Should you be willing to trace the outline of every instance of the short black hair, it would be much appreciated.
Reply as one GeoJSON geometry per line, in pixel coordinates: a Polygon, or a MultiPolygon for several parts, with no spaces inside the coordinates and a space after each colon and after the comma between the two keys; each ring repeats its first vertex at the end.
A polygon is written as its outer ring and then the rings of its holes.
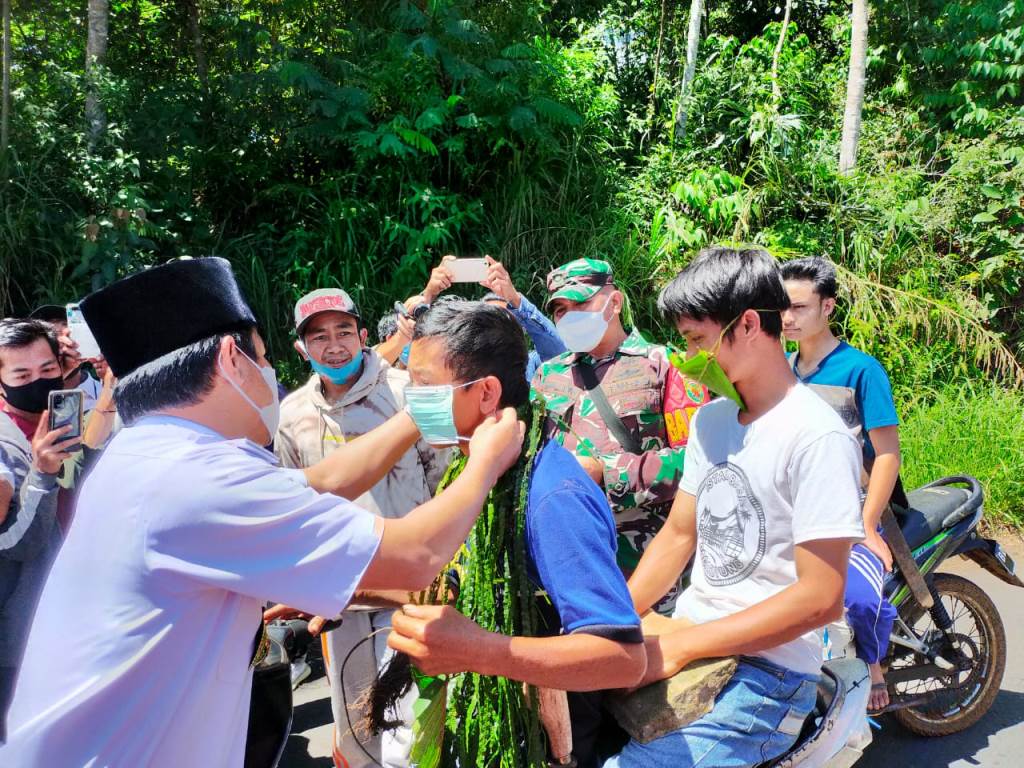
{"type": "Polygon", "coordinates": [[[658,309],[673,322],[685,317],[700,320],[710,319],[727,329],[726,337],[731,337],[733,330],[731,324],[746,310],[758,310],[762,329],[771,336],[780,337],[782,329],[781,312],[791,305],[784,287],[778,264],[770,254],[759,248],[736,248],[721,246],[711,246],[700,251],[693,261],[661,290],[658,300],[658,309]]]}
{"type": "Polygon", "coordinates": [[[59,362],[59,348],[55,333],[51,325],[46,321],[34,319],[7,318],[0,320],[0,349],[9,348],[24,348],[40,340],[45,340],[59,362]]]}
{"type": "Polygon", "coordinates": [[[814,256],[816,257],[806,257],[784,262],[781,267],[783,280],[805,280],[812,283],[815,293],[821,298],[836,298],[838,289],[836,269],[833,263],[826,258],[814,256]]]}
{"type": "Polygon", "coordinates": [[[503,407],[519,407],[529,400],[529,385],[526,379],[528,353],[523,331],[508,311],[479,301],[453,300],[435,304],[416,323],[413,339],[441,337],[445,346],[445,363],[461,381],[466,382],[489,376],[497,377],[502,387],[501,403],[503,407]]]}
{"type": "Polygon", "coordinates": [[[255,361],[256,355],[253,333],[254,325],[236,331],[220,333],[205,338],[163,356],[138,368],[118,380],[115,395],[119,416],[129,425],[145,415],[167,408],[195,404],[213,388],[221,338],[227,335],[232,336],[239,349],[255,361]]]}
{"type": "Polygon", "coordinates": [[[386,314],[380,318],[377,324],[377,335],[379,343],[385,342],[398,332],[397,314],[393,311],[386,314]]]}
{"type": "Polygon", "coordinates": [[[41,320],[50,323],[60,323],[67,324],[68,320],[66,307],[60,305],[50,304],[42,305],[33,310],[28,316],[31,319],[41,320]]]}

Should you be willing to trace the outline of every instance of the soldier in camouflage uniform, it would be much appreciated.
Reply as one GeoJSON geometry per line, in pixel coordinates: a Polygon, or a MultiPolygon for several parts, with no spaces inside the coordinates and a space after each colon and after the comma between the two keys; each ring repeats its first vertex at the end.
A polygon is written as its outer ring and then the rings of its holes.
{"type": "Polygon", "coordinates": [[[546,432],[573,453],[606,493],[617,522],[619,564],[627,574],[634,568],[646,546],[662,526],[682,476],[684,451],[693,411],[709,399],[705,388],[684,378],[670,365],[666,347],[648,342],[636,328],[627,333],[621,321],[623,294],[615,288],[611,266],[606,261],[580,258],[552,271],[547,278],[548,297],[546,306],[570,351],[541,364],[531,386],[547,400],[546,432]],[[605,423],[581,377],[580,364],[592,365],[602,390],[626,429],[636,436],[641,452],[631,453],[624,449],[605,423]],[[591,346],[603,327],[601,337],[591,346]]]}

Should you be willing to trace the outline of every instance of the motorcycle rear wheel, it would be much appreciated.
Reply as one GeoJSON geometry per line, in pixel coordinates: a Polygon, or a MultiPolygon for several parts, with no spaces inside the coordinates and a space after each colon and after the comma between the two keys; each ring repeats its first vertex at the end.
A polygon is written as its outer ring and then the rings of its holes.
{"type": "MultiPolygon", "coordinates": [[[[973,664],[969,671],[952,673],[950,677],[919,683],[905,683],[890,685],[889,696],[895,700],[901,695],[935,693],[934,698],[926,704],[897,710],[891,713],[901,725],[917,735],[932,737],[951,735],[974,725],[987,713],[999,692],[1006,665],[1006,642],[1004,626],[995,604],[981,588],[967,579],[951,574],[939,573],[934,576],[934,587],[953,621],[952,632],[966,640],[961,647],[971,646],[973,664]],[[926,686],[924,691],[910,689],[915,686],[926,686]]],[[[903,620],[920,636],[929,631],[938,632],[930,614],[915,602],[903,620]]],[[[912,662],[919,664],[928,662],[923,656],[915,654],[912,662]]]]}

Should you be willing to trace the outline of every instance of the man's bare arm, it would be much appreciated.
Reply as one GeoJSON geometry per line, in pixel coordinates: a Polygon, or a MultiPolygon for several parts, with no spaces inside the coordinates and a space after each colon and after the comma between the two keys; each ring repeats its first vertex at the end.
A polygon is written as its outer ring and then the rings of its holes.
{"type": "Polygon", "coordinates": [[[648,668],[644,683],[669,678],[693,660],[743,654],[753,654],[789,642],[842,616],[848,557],[853,539],[825,539],[806,542],[795,547],[795,559],[798,578],[796,582],[770,598],[730,616],[696,626],[685,626],[676,631],[647,638],[648,668]]]}
{"type": "Polygon", "coordinates": [[[420,670],[429,675],[469,671],[490,676],[500,676],[538,686],[562,690],[585,691],[634,687],[643,675],[646,663],[644,644],[626,643],[582,632],[551,637],[511,637],[486,631],[449,606],[407,606],[401,611],[396,611],[392,619],[393,630],[387,642],[391,647],[410,656],[420,670]]]}
{"type": "Polygon", "coordinates": [[[693,555],[696,544],[696,503],[693,495],[680,491],[675,498],[668,519],[648,546],[628,582],[628,586],[637,612],[643,614],[655,604],[674,586],[693,555]]]}
{"type": "Polygon", "coordinates": [[[341,445],[325,458],[316,464],[303,470],[310,487],[322,493],[331,493],[351,499],[356,498],[370,489],[390,471],[406,451],[412,448],[419,436],[419,432],[410,416],[404,412],[400,412],[375,429],[341,445]]]}
{"type": "Polygon", "coordinates": [[[470,457],[458,478],[437,497],[415,508],[404,517],[397,519],[377,518],[382,531],[380,546],[358,585],[359,591],[402,590],[418,591],[426,589],[463,543],[481,510],[486,497],[498,479],[516,460],[520,453],[525,427],[516,417],[514,409],[505,408],[499,420],[489,418],[475,430],[470,446],[470,457]]]}
{"type": "Polygon", "coordinates": [[[887,570],[892,569],[892,555],[884,541],[877,532],[882,513],[889,503],[898,478],[901,464],[900,444],[897,425],[870,429],[869,436],[875,451],[875,456],[868,482],[866,496],[863,506],[863,515],[865,531],[865,545],[881,559],[887,570]]]}

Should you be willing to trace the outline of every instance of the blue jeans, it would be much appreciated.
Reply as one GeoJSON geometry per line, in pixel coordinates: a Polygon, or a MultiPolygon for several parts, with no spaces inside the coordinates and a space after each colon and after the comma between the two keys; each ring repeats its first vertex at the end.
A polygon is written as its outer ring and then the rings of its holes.
{"type": "Polygon", "coordinates": [[[682,728],[645,744],[631,740],[620,754],[604,762],[604,768],[687,768],[695,765],[710,768],[735,768],[754,766],[782,755],[795,743],[806,717],[814,706],[818,678],[786,670],[759,658],[742,657],[733,677],[719,695],[711,712],[682,728]]]}

